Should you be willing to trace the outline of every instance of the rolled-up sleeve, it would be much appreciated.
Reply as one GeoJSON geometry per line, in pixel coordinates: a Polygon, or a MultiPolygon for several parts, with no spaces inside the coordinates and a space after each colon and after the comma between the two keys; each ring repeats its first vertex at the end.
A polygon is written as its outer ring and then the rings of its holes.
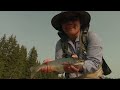
{"type": "Polygon", "coordinates": [[[102,63],[103,50],[102,43],[100,38],[97,34],[93,32],[89,32],[88,35],[88,40],[87,55],[87,60],[85,60],[85,64],[83,65],[84,71],[84,73],[88,73],[95,72],[97,70],[98,70],[99,67],[102,63]]]}

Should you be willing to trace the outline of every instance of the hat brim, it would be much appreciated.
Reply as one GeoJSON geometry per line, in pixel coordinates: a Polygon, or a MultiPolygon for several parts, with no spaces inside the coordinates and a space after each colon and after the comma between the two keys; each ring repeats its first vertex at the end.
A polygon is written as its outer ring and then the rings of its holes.
{"type": "Polygon", "coordinates": [[[51,23],[54,28],[59,31],[61,30],[61,25],[60,21],[61,17],[64,17],[65,13],[66,15],[72,13],[76,13],[79,17],[80,15],[80,20],[81,24],[85,27],[88,25],[89,25],[91,18],[90,14],[88,12],[84,11],[65,11],[67,12],[62,12],[56,15],[52,18],[51,23]]]}

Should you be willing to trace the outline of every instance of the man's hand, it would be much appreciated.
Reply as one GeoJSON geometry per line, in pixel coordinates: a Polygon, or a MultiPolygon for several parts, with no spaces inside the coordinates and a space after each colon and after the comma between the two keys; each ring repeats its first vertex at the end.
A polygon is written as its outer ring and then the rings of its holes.
{"type": "Polygon", "coordinates": [[[71,65],[68,63],[63,63],[65,72],[71,73],[75,73],[83,70],[83,67],[78,65],[71,65]]]}
{"type": "MultiPolygon", "coordinates": [[[[71,73],[78,72],[83,70],[83,67],[78,65],[71,65],[68,63],[63,63],[64,67],[64,70],[67,72],[71,73]]],[[[74,55],[73,53],[72,58],[78,58],[78,57],[75,53],[74,55]]]]}
{"type": "Polygon", "coordinates": [[[78,57],[75,53],[74,55],[73,53],[72,58],[78,58],[78,57]]]}

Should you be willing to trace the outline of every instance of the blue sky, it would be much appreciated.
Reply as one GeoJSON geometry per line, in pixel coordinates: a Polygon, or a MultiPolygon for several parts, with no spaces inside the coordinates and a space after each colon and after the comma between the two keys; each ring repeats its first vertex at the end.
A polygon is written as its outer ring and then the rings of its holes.
{"type": "MultiPolygon", "coordinates": [[[[26,46],[26,47],[28,51],[34,46],[36,47],[38,54],[38,59],[42,62],[44,59],[49,58],[54,59],[55,49],[55,45],[57,41],[59,38],[57,34],[57,32],[51,25],[51,18],[55,15],[59,13],[61,11],[0,11],[0,37],[1,37],[5,34],[8,36],[12,35],[12,34],[17,37],[16,38],[19,44],[26,46]]],[[[100,37],[102,39],[104,51],[104,57],[106,60],[106,61],[111,68],[113,73],[108,76],[110,77],[116,78],[120,77],[120,70],[119,72],[120,64],[120,59],[119,61],[120,52],[119,54],[120,48],[120,40],[119,42],[120,36],[120,12],[118,11],[88,11],[92,17],[90,25],[90,30],[91,30],[97,33],[100,37]]]]}

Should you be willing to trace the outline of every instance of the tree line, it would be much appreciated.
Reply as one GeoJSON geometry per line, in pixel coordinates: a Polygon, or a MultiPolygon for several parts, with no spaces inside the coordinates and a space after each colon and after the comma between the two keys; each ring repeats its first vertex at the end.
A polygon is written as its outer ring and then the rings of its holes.
{"type": "MultiPolygon", "coordinates": [[[[41,64],[37,57],[38,57],[37,51],[34,45],[33,47],[32,47],[29,52],[27,52],[27,48],[23,45],[20,45],[16,39],[16,38],[17,37],[12,35],[7,38],[5,33],[0,39],[0,79],[32,79],[30,78],[31,74],[30,67],[35,66],[33,65],[41,64]]],[[[37,75],[36,73],[35,79],[50,79],[57,78],[57,75],[53,73],[48,73],[46,74],[42,73],[38,73],[37,75]]]]}

